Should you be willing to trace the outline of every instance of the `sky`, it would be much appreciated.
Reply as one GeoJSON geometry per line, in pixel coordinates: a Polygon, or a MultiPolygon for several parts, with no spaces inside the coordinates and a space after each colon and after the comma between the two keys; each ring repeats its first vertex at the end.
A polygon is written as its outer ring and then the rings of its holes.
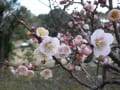
{"type": "MultiPolygon", "coordinates": [[[[37,15],[41,14],[45,14],[49,13],[50,9],[49,6],[49,2],[48,1],[50,0],[18,0],[19,3],[23,6],[24,6],[29,10],[35,15],[37,16],[37,15]]],[[[79,11],[83,8],[81,7],[83,6],[76,4],[73,5],[68,8],[68,13],[71,13],[73,9],[77,7],[77,11],[78,9],[79,11]]],[[[98,8],[98,11],[102,11],[104,14],[107,10],[107,8],[98,8]]],[[[118,1],[120,0],[113,0],[114,2],[113,1],[114,7],[117,2],[118,1]]],[[[57,2],[55,3],[58,5],[59,5],[59,1],[61,0],[52,0],[57,2]]],[[[81,1],[79,0],[73,0],[76,1],[81,1]]],[[[95,0],[91,0],[89,1],[93,1],[95,0]]],[[[63,7],[61,6],[60,6],[61,8],[63,7]]]]}

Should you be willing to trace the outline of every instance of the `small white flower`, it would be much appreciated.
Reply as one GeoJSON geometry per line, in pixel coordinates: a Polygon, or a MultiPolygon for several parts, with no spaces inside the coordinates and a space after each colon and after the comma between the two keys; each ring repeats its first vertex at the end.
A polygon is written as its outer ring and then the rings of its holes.
{"type": "Polygon", "coordinates": [[[40,27],[36,29],[36,35],[41,37],[44,36],[48,36],[49,33],[48,30],[42,27],[40,27]]]}
{"type": "Polygon", "coordinates": [[[69,23],[68,21],[68,26],[71,28],[74,26],[72,21],[70,21],[69,23]]]}
{"type": "Polygon", "coordinates": [[[89,25],[88,24],[84,24],[83,27],[85,30],[89,30],[89,25]]]}
{"type": "Polygon", "coordinates": [[[57,35],[57,39],[58,37],[59,39],[63,37],[64,35],[62,33],[58,33],[57,35]]]}
{"type": "Polygon", "coordinates": [[[112,44],[114,38],[113,38],[112,34],[108,33],[105,33],[103,29],[97,29],[91,36],[91,42],[94,47],[94,55],[97,57],[101,56],[99,55],[107,56],[110,52],[111,51],[110,44],[112,44]]]}
{"type": "Polygon", "coordinates": [[[33,70],[27,70],[26,75],[27,77],[32,78],[34,75],[35,74],[33,70]]]}
{"type": "Polygon", "coordinates": [[[42,42],[41,44],[40,42],[39,50],[44,54],[47,56],[52,56],[56,54],[58,50],[59,44],[60,46],[60,41],[56,38],[48,37],[44,37],[43,41],[42,42]]]}
{"type": "Polygon", "coordinates": [[[108,19],[111,21],[116,21],[120,20],[120,10],[116,9],[112,9],[108,14],[108,19]]]}
{"type": "Polygon", "coordinates": [[[26,76],[28,68],[26,66],[22,65],[20,65],[17,69],[18,74],[21,75],[26,76]]]}
{"type": "Polygon", "coordinates": [[[50,56],[48,56],[40,51],[40,48],[36,48],[38,49],[35,49],[34,54],[36,59],[36,63],[37,65],[41,65],[43,60],[48,60],[53,58],[50,56]]]}
{"type": "Polygon", "coordinates": [[[53,77],[52,71],[49,69],[44,69],[44,70],[40,72],[41,77],[45,78],[43,79],[48,79],[53,77]]]}
{"type": "Polygon", "coordinates": [[[13,75],[16,75],[17,74],[15,69],[13,68],[15,67],[10,66],[9,68],[13,75]]]}

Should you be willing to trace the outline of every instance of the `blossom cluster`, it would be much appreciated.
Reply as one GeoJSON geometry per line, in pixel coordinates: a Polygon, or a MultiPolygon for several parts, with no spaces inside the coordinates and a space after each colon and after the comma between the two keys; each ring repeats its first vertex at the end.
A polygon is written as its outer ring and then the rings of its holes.
{"type": "MultiPolygon", "coordinates": [[[[65,32],[67,33],[58,32],[58,35],[55,37],[50,36],[49,33],[50,33],[49,30],[48,30],[43,27],[39,27],[36,29],[31,29],[33,30],[26,33],[29,35],[33,35],[38,38],[33,38],[28,41],[28,43],[33,44],[38,43],[37,47],[34,51],[35,61],[34,59],[34,64],[25,63],[21,63],[18,67],[14,68],[15,67],[10,67],[10,69],[14,75],[18,75],[27,77],[31,77],[30,78],[34,76],[36,69],[36,68],[40,68],[40,75],[45,79],[51,78],[53,77],[52,68],[56,66],[57,66],[57,62],[55,61],[53,57],[54,57],[67,69],[72,71],[73,70],[81,70],[81,66],[80,68],[81,63],[85,63],[87,59],[90,56],[92,56],[102,64],[106,63],[110,64],[114,62],[112,60],[108,55],[110,54],[111,50],[111,46],[114,41],[114,34],[108,31],[109,26],[106,28],[104,23],[98,27],[93,30],[91,30],[91,28],[90,23],[91,25],[90,19],[86,19],[81,16],[88,15],[89,17],[89,13],[94,12],[93,22],[99,20],[97,15],[94,11],[94,7],[92,6],[91,2],[87,1],[83,8],[84,9],[79,12],[77,11],[73,11],[71,15],[76,20],[72,21],[69,21],[67,24],[70,29],[73,29],[73,31],[79,32],[79,30],[81,30],[80,33],[76,33],[74,36],[70,31],[65,32]]],[[[112,10],[108,12],[107,19],[112,23],[120,21],[120,10],[116,9],[112,9],[112,10]]],[[[101,5],[105,5],[106,4],[106,0],[98,0],[98,1],[101,5]]],[[[59,3],[62,4],[67,4],[69,0],[63,0],[59,3]]],[[[70,4],[73,4],[73,1],[75,0],[70,0],[70,4]]]]}
{"type": "MultiPolygon", "coordinates": [[[[113,37],[112,34],[108,33],[105,33],[103,29],[99,29],[95,30],[95,31],[91,36],[91,42],[91,46],[89,43],[89,42],[80,35],[73,37],[68,31],[67,34],[58,33],[57,37],[53,37],[49,36],[49,31],[42,27],[39,28],[35,30],[37,31],[35,32],[38,37],[42,38],[42,40],[39,44],[37,48],[34,50],[34,54],[36,59],[35,61],[35,65],[27,62],[28,63],[21,63],[17,68],[11,67],[10,68],[12,72],[14,75],[18,75],[28,77],[33,77],[35,72],[36,66],[40,67],[42,68],[42,72],[41,70],[40,75],[46,79],[53,77],[52,70],[48,68],[50,68],[54,67],[56,64],[54,59],[53,56],[57,58],[68,70],[80,70],[80,68],[79,64],[84,62],[88,56],[92,54],[93,53],[96,57],[100,57],[102,54],[102,56],[106,56],[110,53],[111,49],[110,48],[110,43],[111,45],[113,41],[113,37]],[[79,62],[77,64],[73,64],[74,60],[75,61],[79,62]],[[92,44],[93,46],[93,49],[92,46],[91,47],[92,44]],[[73,57],[70,56],[74,55],[73,56],[73,57]],[[110,39],[112,40],[109,40],[110,39]]],[[[105,58],[105,62],[108,62],[107,58],[106,60],[105,58]]]]}

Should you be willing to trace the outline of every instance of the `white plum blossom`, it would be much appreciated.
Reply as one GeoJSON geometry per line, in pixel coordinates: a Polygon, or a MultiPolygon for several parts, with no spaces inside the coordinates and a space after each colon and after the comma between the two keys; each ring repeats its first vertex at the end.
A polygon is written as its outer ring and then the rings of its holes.
{"type": "Polygon", "coordinates": [[[72,53],[71,52],[70,46],[67,45],[63,43],[58,47],[58,52],[56,56],[59,58],[63,58],[68,56],[72,53]]]}
{"type": "Polygon", "coordinates": [[[111,21],[119,21],[120,19],[120,10],[118,9],[112,9],[108,14],[108,19],[111,21]]]}
{"type": "Polygon", "coordinates": [[[53,37],[55,38],[49,37],[44,37],[42,43],[40,43],[39,48],[40,52],[41,52],[47,56],[52,56],[56,54],[58,50],[59,44],[60,46],[60,40],[59,42],[58,38],[53,37]]]}
{"type": "Polygon", "coordinates": [[[9,68],[12,74],[14,75],[18,74],[17,73],[13,66],[10,66],[9,68]]]}
{"type": "Polygon", "coordinates": [[[69,23],[68,21],[68,25],[71,29],[74,25],[72,21],[71,20],[69,23]]]}
{"type": "Polygon", "coordinates": [[[64,58],[63,57],[60,61],[63,65],[67,64],[69,62],[64,58]]]}
{"type": "Polygon", "coordinates": [[[110,44],[112,44],[112,43],[114,39],[112,35],[113,34],[107,33],[105,33],[103,29],[99,29],[95,30],[95,31],[91,36],[91,43],[94,47],[94,55],[97,57],[101,56],[99,55],[107,56],[110,52],[111,51],[110,44]]]}
{"type": "Polygon", "coordinates": [[[34,75],[35,74],[33,70],[27,70],[26,75],[27,77],[32,78],[34,75]]]}
{"type": "Polygon", "coordinates": [[[44,60],[48,60],[52,59],[52,56],[48,56],[45,54],[41,52],[39,48],[36,48],[34,52],[35,57],[36,59],[36,63],[37,65],[41,65],[43,61],[44,60]]]}
{"type": "Polygon", "coordinates": [[[26,76],[28,69],[26,66],[22,65],[20,65],[17,69],[18,75],[21,75],[26,76]]]}
{"type": "Polygon", "coordinates": [[[43,27],[38,27],[36,30],[36,35],[41,37],[46,36],[50,35],[49,34],[49,31],[43,27]]]}
{"type": "Polygon", "coordinates": [[[48,79],[53,77],[52,70],[48,69],[44,69],[44,70],[40,72],[41,77],[45,78],[43,79],[48,79]]]}
{"type": "Polygon", "coordinates": [[[88,24],[84,24],[83,27],[85,30],[89,30],[89,25],[88,24]]]}
{"type": "Polygon", "coordinates": [[[39,48],[35,49],[34,53],[36,60],[36,65],[39,65],[49,67],[53,67],[55,64],[55,62],[52,58],[52,56],[47,56],[47,55],[40,52],[39,48]]]}

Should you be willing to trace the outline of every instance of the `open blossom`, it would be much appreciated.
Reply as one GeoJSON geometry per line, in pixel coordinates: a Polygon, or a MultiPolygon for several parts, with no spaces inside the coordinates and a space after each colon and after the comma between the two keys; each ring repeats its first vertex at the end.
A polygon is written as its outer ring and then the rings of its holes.
{"type": "Polygon", "coordinates": [[[71,29],[74,25],[72,21],[71,20],[69,23],[68,21],[68,25],[71,29]]]}
{"type": "Polygon", "coordinates": [[[9,67],[9,68],[12,74],[16,75],[17,74],[16,69],[12,66],[9,67]]]}
{"type": "Polygon", "coordinates": [[[40,52],[39,48],[35,49],[34,53],[36,60],[36,65],[46,66],[49,67],[53,67],[55,64],[55,62],[52,58],[52,56],[47,56],[47,55],[40,52]]]}
{"type": "Polygon", "coordinates": [[[111,21],[116,21],[120,20],[120,10],[116,9],[112,9],[108,14],[108,19],[111,21]]]}
{"type": "Polygon", "coordinates": [[[21,75],[26,76],[28,68],[26,66],[22,65],[20,65],[17,69],[18,74],[21,75]]]}
{"type": "Polygon", "coordinates": [[[76,45],[80,45],[82,43],[83,39],[84,38],[80,35],[77,35],[74,40],[74,42],[76,45]]]}
{"type": "Polygon", "coordinates": [[[48,69],[44,69],[44,70],[40,72],[41,77],[45,78],[43,79],[48,79],[53,77],[52,70],[48,69]]]}
{"type": "Polygon", "coordinates": [[[60,46],[60,41],[56,38],[49,37],[45,37],[42,42],[41,44],[40,42],[39,50],[44,54],[48,56],[52,56],[56,54],[58,50],[59,44],[60,46]]]}
{"type": "Polygon", "coordinates": [[[111,51],[110,44],[112,44],[113,40],[114,40],[112,34],[108,33],[105,33],[103,29],[97,29],[91,36],[91,42],[94,47],[94,55],[97,57],[101,56],[99,55],[107,56],[110,52],[111,51]]]}
{"type": "MultiPolygon", "coordinates": [[[[41,60],[47,60],[53,58],[50,56],[48,56],[40,51],[40,48],[36,48],[34,52],[34,55],[37,60],[37,62],[41,62],[41,60]]],[[[39,64],[41,63],[36,63],[39,64]]]]}
{"type": "Polygon", "coordinates": [[[83,27],[85,30],[89,30],[89,25],[88,24],[84,24],[83,27]]]}
{"type": "Polygon", "coordinates": [[[36,29],[36,35],[40,37],[43,36],[48,36],[49,33],[48,30],[42,27],[40,27],[36,29]]]}
{"type": "Polygon", "coordinates": [[[35,74],[33,70],[27,70],[26,75],[27,77],[32,78],[34,75],[35,74]]]}
{"type": "Polygon", "coordinates": [[[57,56],[61,58],[67,57],[70,53],[71,55],[71,51],[70,46],[67,45],[62,43],[58,48],[58,51],[57,56]]]}

